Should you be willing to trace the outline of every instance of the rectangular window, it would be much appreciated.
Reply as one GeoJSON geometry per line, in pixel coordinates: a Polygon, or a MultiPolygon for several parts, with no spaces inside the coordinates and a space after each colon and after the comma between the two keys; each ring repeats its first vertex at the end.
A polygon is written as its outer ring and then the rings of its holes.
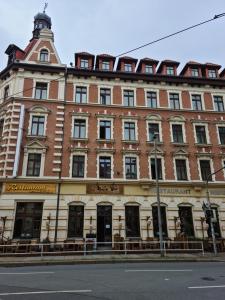
{"type": "Polygon", "coordinates": [[[177,180],[188,180],[187,174],[186,161],[187,160],[181,159],[177,159],[175,160],[176,168],[177,180]]]}
{"type": "MultiPolygon", "coordinates": [[[[216,207],[212,207],[213,214],[213,218],[214,220],[213,225],[216,239],[217,238],[221,238],[221,232],[220,228],[219,219],[218,208],[216,207]]],[[[206,219],[206,223],[209,225],[208,230],[208,237],[212,238],[211,227],[211,223],[209,219],[206,219]]]]}
{"type": "Polygon", "coordinates": [[[132,65],[130,64],[124,64],[124,68],[125,72],[132,72],[132,65]]]}
{"type": "Polygon", "coordinates": [[[84,218],[84,206],[82,205],[70,205],[69,208],[68,230],[68,238],[83,238],[83,234],[84,218]]]}
{"type": "Polygon", "coordinates": [[[153,66],[149,65],[145,65],[145,73],[152,74],[153,74],[153,66]]]}
{"type": "Polygon", "coordinates": [[[134,141],[136,140],[135,127],[135,122],[124,122],[124,139],[127,140],[134,141]]]}
{"type": "Polygon", "coordinates": [[[107,61],[103,61],[102,64],[102,70],[108,71],[109,69],[110,71],[110,63],[107,61]]]}
{"type": "Polygon", "coordinates": [[[35,91],[35,98],[38,99],[47,99],[47,83],[38,83],[37,81],[35,91]]]}
{"type": "Polygon", "coordinates": [[[148,135],[149,141],[154,141],[155,138],[158,142],[160,141],[159,130],[159,124],[157,123],[148,123],[148,135]]]}
{"type": "Polygon", "coordinates": [[[214,104],[215,110],[219,112],[224,111],[224,104],[223,97],[221,96],[215,96],[213,97],[214,99],[214,104]]]}
{"type": "Polygon", "coordinates": [[[85,156],[81,155],[74,155],[73,158],[72,173],[72,177],[76,177],[83,178],[84,176],[84,170],[85,160],[85,156]]]}
{"type": "Polygon", "coordinates": [[[18,202],[17,205],[16,210],[16,214],[14,228],[13,238],[18,239],[25,239],[40,238],[41,227],[42,217],[43,207],[43,203],[37,202],[33,203],[27,202],[18,202]]]}
{"type": "Polygon", "coordinates": [[[76,87],[75,102],[78,103],[87,103],[87,87],[78,86],[76,87]]]}
{"type": "Polygon", "coordinates": [[[169,94],[170,104],[170,108],[175,109],[180,109],[180,107],[179,94],[175,93],[171,93],[169,94]]]}
{"type": "Polygon", "coordinates": [[[209,70],[208,71],[208,77],[211,78],[216,78],[217,77],[216,70],[211,69],[209,70]]]}
{"type": "Polygon", "coordinates": [[[166,74],[169,75],[175,75],[174,68],[175,67],[167,67],[166,70],[166,74]]]}
{"type": "Polygon", "coordinates": [[[179,206],[179,210],[180,226],[180,230],[183,235],[189,237],[194,237],[194,229],[193,222],[192,207],[186,206],[179,206]]]}
{"type": "Polygon", "coordinates": [[[6,86],[4,89],[4,94],[3,99],[6,100],[9,96],[9,86],[6,86]]]}
{"type": "Polygon", "coordinates": [[[124,106],[134,106],[134,91],[130,90],[124,90],[123,97],[124,106]]]}
{"type": "Polygon", "coordinates": [[[111,121],[101,120],[99,126],[99,138],[101,139],[105,139],[110,140],[111,138],[111,121]]]}
{"type": "Polygon", "coordinates": [[[28,156],[27,171],[26,175],[29,176],[40,176],[41,160],[41,154],[39,153],[29,153],[28,156]]]}
{"type": "MultiPolygon", "coordinates": [[[[161,180],[163,179],[162,174],[162,162],[161,158],[157,158],[157,171],[158,179],[161,180]]],[[[150,163],[151,161],[151,178],[154,180],[156,180],[156,173],[155,158],[151,158],[150,163]]]]}
{"type": "Polygon", "coordinates": [[[225,145],[225,127],[218,127],[219,134],[220,140],[220,144],[225,145]]]}
{"type": "Polygon", "coordinates": [[[205,126],[199,125],[197,126],[195,126],[196,134],[197,143],[200,144],[207,144],[206,131],[205,126]]]}
{"type": "Polygon", "coordinates": [[[147,94],[147,107],[153,108],[157,108],[157,94],[156,92],[148,91],[147,94]]]}
{"type": "Polygon", "coordinates": [[[88,59],[81,59],[80,64],[80,68],[84,69],[88,69],[89,68],[89,64],[88,59]]]}
{"type": "Polygon", "coordinates": [[[4,121],[4,119],[1,119],[0,122],[0,139],[3,135],[4,121]]]}
{"type": "Polygon", "coordinates": [[[111,157],[102,156],[100,157],[99,158],[99,178],[111,178],[111,157]]]}
{"type": "Polygon", "coordinates": [[[183,140],[183,134],[182,125],[180,124],[172,124],[172,128],[173,140],[174,143],[181,143],[185,142],[183,140]]]}
{"type": "Polygon", "coordinates": [[[31,135],[36,136],[42,136],[44,135],[44,131],[45,117],[43,116],[32,116],[31,133],[31,135]]]}
{"type": "Polygon", "coordinates": [[[40,61],[43,62],[48,62],[49,58],[49,53],[47,49],[42,49],[40,53],[40,61]]]}
{"type": "Polygon", "coordinates": [[[203,109],[202,104],[201,95],[192,95],[192,106],[193,110],[196,110],[201,111],[203,109]]]}
{"type": "Polygon", "coordinates": [[[74,119],[74,132],[73,136],[74,138],[78,138],[83,139],[81,138],[86,138],[86,120],[82,119],[74,119]]]}
{"type": "Polygon", "coordinates": [[[137,179],[137,159],[134,157],[125,157],[125,169],[126,179],[137,179]]]}
{"type": "MultiPolygon", "coordinates": [[[[157,206],[153,206],[152,208],[153,226],[154,237],[160,238],[159,237],[159,233],[158,216],[158,210],[157,206]]],[[[160,208],[161,215],[162,227],[162,234],[164,238],[167,237],[168,237],[167,228],[166,210],[166,207],[162,206],[160,208]]]]}
{"type": "Polygon", "coordinates": [[[191,68],[191,76],[196,77],[200,76],[199,75],[199,73],[198,69],[193,68],[192,70],[191,68]]]}
{"type": "Polygon", "coordinates": [[[210,161],[208,160],[200,160],[200,164],[201,176],[202,180],[205,181],[208,179],[210,181],[212,181],[212,175],[209,174],[213,173],[211,171],[210,161]]]}
{"type": "Polygon", "coordinates": [[[100,104],[106,105],[110,105],[111,103],[111,89],[105,88],[101,88],[100,91],[100,104]]]}
{"type": "Polygon", "coordinates": [[[139,210],[139,206],[125,206],[125,217],[126,225],[125,223],[126,232],[126,236],[127,238],[131,237],[132,238],[136,237],[140,237],[140,223],[139,210]]]}

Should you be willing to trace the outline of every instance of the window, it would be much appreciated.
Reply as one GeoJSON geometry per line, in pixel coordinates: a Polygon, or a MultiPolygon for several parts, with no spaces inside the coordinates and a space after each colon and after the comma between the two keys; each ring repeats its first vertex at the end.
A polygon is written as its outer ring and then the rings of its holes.
{"type": "MultiPolygon", "coordinates": [[[[214,219],[213,225],[216,238],[221,238],[221,234],[219,220],[218,208],[216,207],[212,207],[213,215],[213,221],[214,219]]],[[[206,219],[206,221],[208,224],[209,225],[208,230],[208,237],[212,237],[211,228],[211,223],[209,219],[206,219]]]]}
{"type": "Polygon", "coordinates": [[[212,97],[214,98],[214,104],[215,110],[220,112],[223,111],[224,111],[224,106],[223,97],[221,96],[216,96],[212,97]]]}
{"type": "Polygon", "coordinates": [[[225,145],[225,127],[218,127],[220,142],[220,144],[225,145]]]}
{"type": "Polygon", "coordinates": [[[213,172],[211,172],[210,161],[208,160],[200,160],[200,164],[201,176],[202,180],[205,181],[208,179],[210,181],[212,181],[212,175],[209,175],[213,172]]]}
{"type": "Polygon", "coordinates": [[[157,94],[156,92],[148,91],[147,94],[147,106],[151,108],[157,108],[157,94]]]}
{"type": "Polygon", "coordinates": [[[175,93],[171,93],[169,94],[170,104],[170,108],[175,109],[180,109],[179,94],[175,93]]]}
{"type": "Polygon", "coordinates": [[[110,140],[111,138],[111,121],[101,120],[99,126],[99,138],[101,139],[105,139],[110,140]]]}
{"type": "Polygon", "coordinates": [[[134,91],[130,90],[124,90],[123,97],[124,102],[124,106],[134,106],[134,91]]]}
{"type": "Polygon", "coordinates": [[[43,203],[37,202],[32,203],[28,202],[18,202],[17,205],[16,210],[16,214],[14,228],[13,238],[18,239],[23,239],[40,238],[41,225],[42,219],[43,203]]]}
{"type": "Polygon", "coordinates": [[[148,135],[149,141],[152,141],[150,142],[154,141],[154,136],[156,140],[157,141],[159,142],[160,141],[159,128],[159,124],[157,123],[148,123],[148,135]]]}
{"type": "Polygon", "coordinates": [[[177,180],[188,180],[187,174],[186,161],[185,159],[177,159],[175,160],[176,170],[177,180]]]}
{"type": "Polygon", "coordinates": [[[80,64],[80,68],[84,69],[88,69],[89,67],[89,63],[87,59],[81,59],[80,64]]]}
{"type": "Polygon", "coordinates": [[[153,66],[149,65],[145,65],[145,73],[152,74],[153,74],[153,66]]]}
{"type": "MultiPolygon", "coordinates": [[[[158,216],[158,210],[157,206],[153,206],[152,208],[153,226],[154,237],[159,237],[159,233],[158,216]]],[[[165,206],[161,206],[160,209],[161,214],[162,228],[162,234],[164,238],[167,237],[168,237],[167,228],[166,210],[166,208],[165,206]]]]}
{"type": "Polygon", "coordinates": [[[191,68],[191,76],[196,77],[200,76],[199,75],[199,73],[198,69],[193,68],[192,70],[191,68]]]}
{"type": "MultiPolygon", "coordinates": [[[[161,158],[157,158],[157,171],[158,179],[161,180],[163,179],[162,172],[162,162],[161,158]]],[[[156,171],[155,158],[151,158],[150,162],[151,164],[151,178],[154,180],[156,180],[156,171]]]]}
{"type": "Polygon", "coordinates": [[[194,237],[193,217],[192,212],[192,207],[185,206],[181,206],[180,205],[179,210],[180,226],[181,232],[184,236],[189,237],[194,237]]]}
{"type": "Polygon", "coordinates": [[[83,139],[81,138],[86,138],[86,120],[84,119],[74,119],[74,130],[73,137],[76,138],[83,139]]]}
{"type": "Polygon", "coordinates": [[[75,102],[78,103],[87,103],[87,87],[77,86],[76,89],[75,102]]]}
{"type": "Polygon", "coordinates": [[[125,219],[126,225],[125,223],[126,232],[126,236],[127,238],[132,237],[140,237],[140,223],[139,210],[139,206],[127,206],[129,205],[125,206],[125,219]]]}
{"type": "Polygon", "coordinates": [[[166,70],[166,74],[169,75],[175,75],[174,68],[175,67],[167,67],[166,70]]]}
{"type": "Polygon", "coordinates": [[[211,78],[216,78],[217,77],[216,70],[210,69],[208,71],[208,77],[211,78]]]}
{"type": "Polygon", "coordinates": [[[106,70],[106,71],[110,70],[110,63],[107,61],[103,61],[102,64],[102,70],[106,70]]]}
{"type": "Polygon", "coordinates": [[[206,132],[205,127],[206,126],[200,125],[196,125],[195,127],[196,133],[196,137],[198,145],[199,144],[207,144],[206,132]]]}
{"type": "Polygon", "coordinates": [[[44,135],[44,131],[45,117],[43,116],[32,116],[31,133],[31,135],[36,136],[42,136],[44,135]]]}
{"type": "Polygon", "coordinates": [[[100,91],[100,104],[106,105],[110,105],[111,103],[111,90],[107,88],[101,88],[100,91]]]}
{"type": "Polygon", "coordinates": [[[84,168],[85,160],[85,156],[81,155],[75,155],[73,156],[72,173],[72,177],[76,177],[83,178],[84,176],[84,168]]]}
{"type": "Polygon", "coordinates": [[[137,179],[137,161],[136,157],[125,157],[125,169],[126,179],[137,179]]]}
{"type": "Polygon", "coordinates": [[[36,177],[40,176],[41,160],[41,154],[39,153],[29,153],[28,156],[27,171],[26,175],[29,176],[36,176],[36,177]]]}
{"type": "Polygon", "coordinates": [[[182,125],[180,124],[172,124],[172,128],[173,140],[174,143],[182,143],[184,142],[183,138],[183,134],[182,125]]]}
{"type": "Polygon", "coordinates": [[[192,106],[193,110],[197,110],[199,111],[203,109],[202,106],[201,95],[192,95],[192,106]]]}
{"type": "Polygon", "coordinates": [[[40,61],[43,62],[48,62],[49,58],[49,55],[48,50],[44,49],[42,49],[40,53],[40,61]]]}
{"type": "Polygon", "coordinates": [[[132,72],[132,65],[130,64],[124,64],[124,68],[125,72],[132,72]]]}
{"type": "Polygon", "coordinates": [[[104,156],[100,156],[99,159],[99,177],[102,178],[111,178],[111,157],[104,156]]]}
{"type": "Polygon", "coordinates": [[[9,96],[9,86],[6,86],[4,89],[4,96],[3,97],[5,101],[9,96]]]}
{"type": "Polygon", "coordinates": [[[83,238],[83,234],[84,216],[84,206],[82,205],[70,205],[69,208],[68,230],[68,238],[83,238]]]}
{"type": "Polygon", "coordinates": [[[124,122],[124,139],[127,140],[133,141],[136,140],[135,127],[135,122],[124,122]]]}
{"type": "Polygon", "coordinates": [[[35,98],[38,99],[47,99],[47,83],[38,83],[37,81],[35,91],[35,98]]]}
{"type": "Polygon", "coordinates": [[[1,119],[0,122],[0,139],[3,135],[4,121],[4,119],[1,119]]]}

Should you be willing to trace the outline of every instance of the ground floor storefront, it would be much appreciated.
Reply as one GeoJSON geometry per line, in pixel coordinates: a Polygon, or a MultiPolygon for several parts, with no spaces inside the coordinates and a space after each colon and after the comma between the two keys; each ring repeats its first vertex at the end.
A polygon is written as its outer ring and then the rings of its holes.
{"type": "MultiPolygon", "coordinates": [[[[3,183],[0,201],[0,238],[15,241],[22,240],[31,240],[39,242],[48,241],[53,242],[57,237],[57,242],[63,242],[67,240],[81,240],[91,237],[95,238],[99,244],[113,243],[116,238],[120,237],[124,240],[140,239],[144,241],[153,238],[157,239],[159,234],[156,192],[154,185],[144,184],[117,184],[97,183],[93,184],[87,183],[62,183],[58,195],[58,183],[36,183],[24,182],[16,183],[3,183]]],[[[165,240],[181,237],[187,237],[191,239],[204,239],[211,236],[211,231],[204,214],[202,207],[203,203],[206,199],[205,187],[162,185],[160,189],[161,212],[163,236],[165,240]]],[[[212,186],[209,191],[213,210],[213,217],[215,233],[218,239],[225,238],[225,188],[221,186],[212,186]]]]}

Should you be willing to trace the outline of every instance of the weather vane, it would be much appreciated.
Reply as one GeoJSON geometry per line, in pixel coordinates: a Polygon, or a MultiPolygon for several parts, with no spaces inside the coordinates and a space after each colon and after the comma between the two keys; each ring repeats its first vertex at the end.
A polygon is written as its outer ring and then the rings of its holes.
{"type": "Polygon", "coordinates": [[[45,2],[43,13],[45,13],[46,10],[48,6],[48,4],[49,3],[45,2]]]}

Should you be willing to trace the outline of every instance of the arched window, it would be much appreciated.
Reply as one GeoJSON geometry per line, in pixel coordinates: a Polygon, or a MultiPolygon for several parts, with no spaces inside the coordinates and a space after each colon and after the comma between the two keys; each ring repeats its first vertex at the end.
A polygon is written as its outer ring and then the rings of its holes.
{"type": "Polygon", "coordinates": [[[43,62],[48,62],[49,58],[49,54],[48,50],[44,49],[42,49],[40,53],[40,61],[43,62]]]}

